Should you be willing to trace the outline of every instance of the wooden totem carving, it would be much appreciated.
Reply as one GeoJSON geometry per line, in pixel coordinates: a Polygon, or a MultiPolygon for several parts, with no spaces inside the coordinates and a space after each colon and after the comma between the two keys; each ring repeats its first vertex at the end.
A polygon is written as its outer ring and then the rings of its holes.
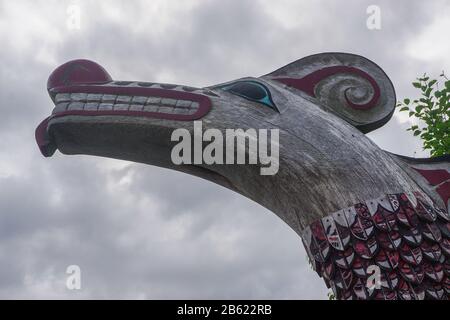
{"type": "Polygon", "coordinates": [[[300,235],[314,268],[339,299],[447,299],[450,295],[450,157],[446,156],[432,159],[413,159],[385,152],[363,134],[383,126],[392,116],[396,102],[393,85],[381,68],[364,57],[342,53],[323,53],[300,59],[269,74],[256,78],[248,77],[205,88],[131,81],[114,81],[102,67],[88,60],[75,60],[58,67],[48,79],[48,91],[55,105],[52,115],[43,121],[36,130],[36,140],[43,155],[50,156],[57,150],[65,154],[85,154],[128,160],[167,168],[191,174],[217,183],[257,202],[275,213],[300,235]],[[179,127],[193,133],[195,120],[202,121],[204,129],[216,129],[223,132],[229,128],[279,129],[279,171],[273,175],[260,175],[260,165],[218,164],[174,164],[171,160],[171,151],[174,145],[170,134],[179,127]]]}

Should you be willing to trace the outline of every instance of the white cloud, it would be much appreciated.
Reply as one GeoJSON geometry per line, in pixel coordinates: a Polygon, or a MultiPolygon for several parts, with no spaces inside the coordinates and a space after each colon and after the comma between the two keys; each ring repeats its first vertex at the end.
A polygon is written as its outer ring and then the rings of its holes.
{"type": "Polygon", "coordinates": [[[450,5],[447,3],[431,22],[430,24],[421,30],[418,34],[411,37],[405,47],[405,53],[412,58],[422,61],[439,61],[442,63],[447,63],[443,67],[448,67],[448,65],[450,54],[450,43],[448,40],[448,30],[450,30],[450,5]]]}

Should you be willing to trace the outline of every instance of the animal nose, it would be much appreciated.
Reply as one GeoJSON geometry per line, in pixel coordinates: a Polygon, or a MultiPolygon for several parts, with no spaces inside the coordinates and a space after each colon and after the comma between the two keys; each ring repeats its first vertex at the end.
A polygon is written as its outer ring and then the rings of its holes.
{"type": "Polygon", "coordinates": [[[79,84],[99,84],[108,82],[113,80],[108,73],[102,66],[93,61],[82,59],[76,59],[63,64],[55,69],[49,77],[47,84],[47,89],[50,90],[57,87],[79,84]]]}

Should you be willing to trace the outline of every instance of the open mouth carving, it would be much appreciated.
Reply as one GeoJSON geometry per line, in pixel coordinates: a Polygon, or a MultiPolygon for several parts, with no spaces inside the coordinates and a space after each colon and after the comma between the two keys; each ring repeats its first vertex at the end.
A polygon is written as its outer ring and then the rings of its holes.
{"type": "Polygon", "coordinates": [[[40,123],[35,132],[36,140],[41,151],[46,156],[50,156],[55,150],[47,131],[50,119],[71,115],[84,116],[129,116],[180,121],[192,121],[201,118],[207,114],[211,108],[211,101],[209,96],[216,96],[209,90],[169,84],[158,84],[146,82],[118,81],[113,81],[104,68],[94,62],[86,60],[75,60],[59,66],[50,76],[47,85],[49,93],[55,105],[51,115],[40,123]]]}

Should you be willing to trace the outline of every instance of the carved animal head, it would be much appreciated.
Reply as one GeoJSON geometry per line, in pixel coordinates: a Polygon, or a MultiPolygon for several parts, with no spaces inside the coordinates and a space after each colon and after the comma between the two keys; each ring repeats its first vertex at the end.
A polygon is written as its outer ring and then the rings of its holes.
{"type": "Polygon", "coordinates": [[[298,232],[318,217],[371,197],[410,190],[417,185],[407,176],[399,174],[399,167],[391,157],[381,150],[364,135],[386,123],[393,114],[396,100],[393,84],[376,64],[360,56],[341,53],[324,53],[303,58],[261,77],[248,77],[204,88],[195,88],[179,85],[129,81],[114,81],[101,65],[87,60],[75,60],[62,65],[53,72],[48,81],[48,91],[56,106],[50,116],[40,124],[36,131],[38,145],[45,156],[51,156],[57,148],[64,154],[87,154],[140,162],[176,170],[202,177],[231,189],[257,202],[273,211],[298,232]],[[223,132],[227,129],[279,129],[279,170],[274,176],[260,175],[260,165],[220,164],[189,164],[175,165],[171,160],[171,151],[176,142],[171,141],[171,133],[178,128],[184,128],[193,133],[193,120],[201,120],[205,130],[212,128],[223,132]]]}
{"type": "MultiPolygon", "coordinates": [[[[401,158],[383,151],[363,134],[382,126],[392,116],[396,101],[392,83],[379,67],[363,57],[340,53],[324,53],[303,58],[271,73],[257,78],[248,77],[205,88],[195,88],[177,85],[127,81],[113,81],[107,72],[96,63],[85,60],[71,61],[57,68],[48,79],[48,91],[56,106],[52,114],[36,128],[36,139],[42,153],[50,157],[57,149],[66,154],[87,154],[140,162],[176,170],[202,177],[231,189],[261,204],[274,212],[300,234],[313,266],[340,299],[422,299],[426,296],[435,299],[449,298],[450,278],[450,238],[450,216],[445,209],[450,199],[450,165],[448,157],[431,162],[401,158]],[[228,129],[279,129],[279,161],[275,175],[260,175],[263,164],[221,164],[212,162],[176,165],[172,160],[171,154],[176,142],[171,139],[173,131],[181,128],[196,136],[195,120],[201,120],[203,129],[225,134],[228,129]],[[372,267],[379,268],[381,287],[376,289],[366,287],[372,267]]],[[[214,152],[229,152],[230,146],[223,145],[214,152]]],[[[231,158],[238,152],[238,144],[233,144],[231,158]]],[[[193,147],[202,150],[209,147],[193,143],[193,147]]],[[[244,150],[251,157],[250,142],[244,150]]]]}

